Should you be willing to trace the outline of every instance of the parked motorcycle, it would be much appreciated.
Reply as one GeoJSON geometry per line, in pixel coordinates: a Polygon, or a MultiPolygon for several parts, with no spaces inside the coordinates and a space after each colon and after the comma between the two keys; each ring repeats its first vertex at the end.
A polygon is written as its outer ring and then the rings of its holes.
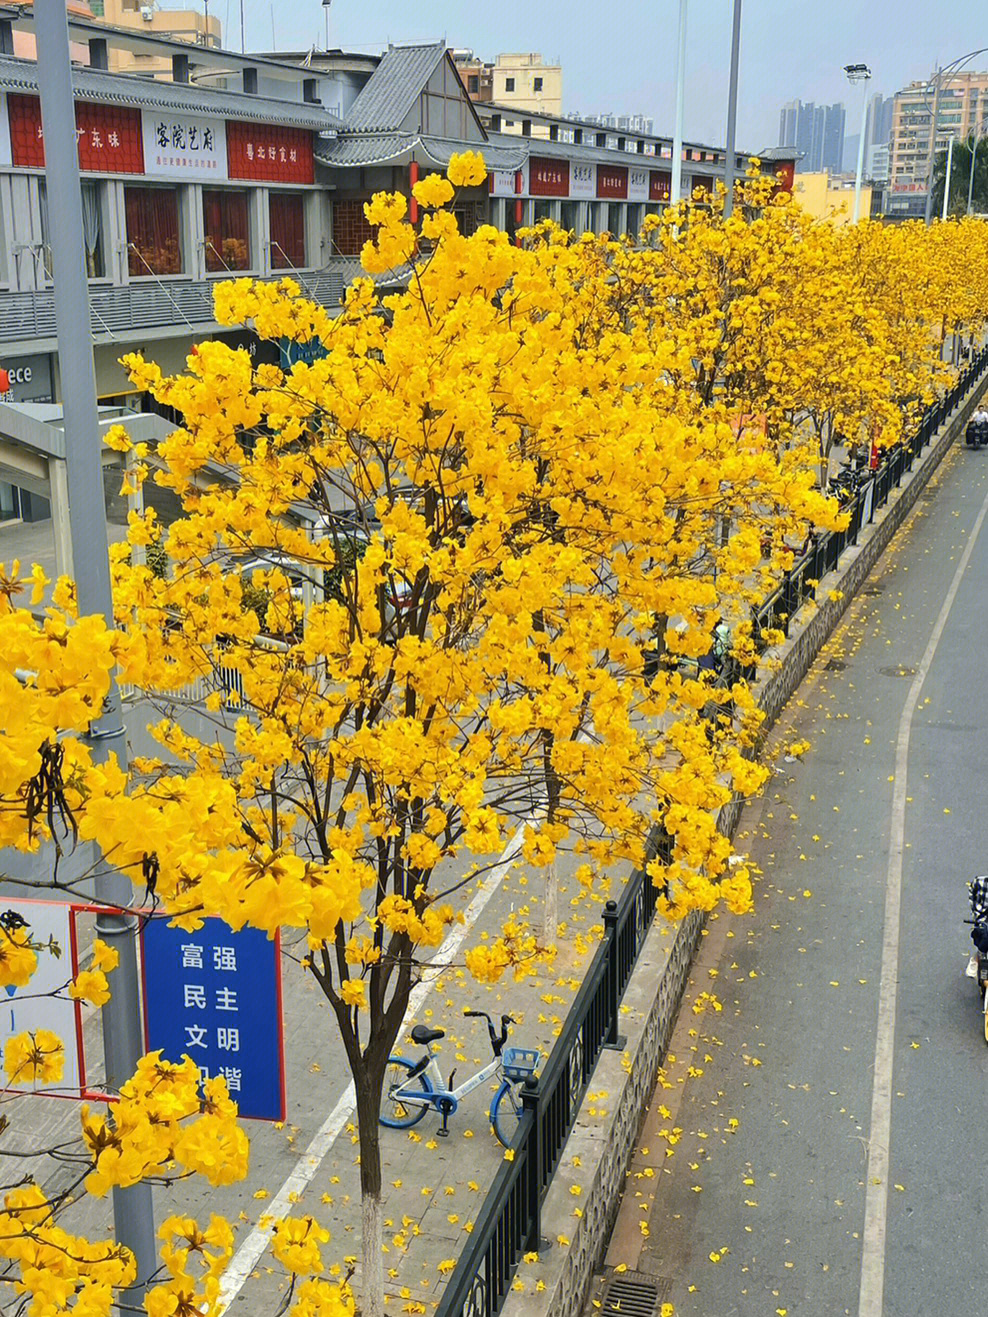
{"type": "Polygon", "coordinates": [[[968,422],[965,432],[965,445],[970,448],[980,448],[988,446],[988,421],[973,418],[968,422]]]}
{"type": "Polygon", "coordinates": [[[982,1004],[985,1037],[988,1042],[988,878],[979,875],[970,886],[970,902],[974,918],[963,921],[972,928],[971,937],[975,948],[969,960],[966,973],[977,982],[982,1004]]]}

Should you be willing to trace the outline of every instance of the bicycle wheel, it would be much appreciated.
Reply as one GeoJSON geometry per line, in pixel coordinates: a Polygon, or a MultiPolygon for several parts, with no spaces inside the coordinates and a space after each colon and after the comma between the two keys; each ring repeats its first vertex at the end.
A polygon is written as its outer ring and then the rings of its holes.
{"type": "Polygon", "coordinates": [[[521,1086],[504,1080],[492,1101],[490,1111],[490,1121],[497,1138],[504,1147],[510,1147],[524,1108],[521,1099],[521,1086]]]}
{"type": "MultiPolygon", "coordinates": [[[[391,1095],[395,1089],[408,1082],[413,1063],[402,1057],[392,1055],[389,1059],[383,1083],[379,1118],[380,1124],[390,1128],[409,1128],[422,1119],[428,1109],[428,1105],[415,1102],[404,1103],[391,1095]]],[[[432,1086],[423,1072],[416,1077],[416,1084],[421,1087],[423,1094],[432,1093],[432,1086]]]]}

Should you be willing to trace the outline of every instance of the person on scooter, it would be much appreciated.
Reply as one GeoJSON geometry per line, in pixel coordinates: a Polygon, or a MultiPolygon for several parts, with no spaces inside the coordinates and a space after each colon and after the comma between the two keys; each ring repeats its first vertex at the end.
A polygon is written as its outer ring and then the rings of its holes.
{"type": "Polygon", "coordinates": [[[965,972],[968,977],[977,978],[979,953],[988,956],[988,875],[979,875],[969,884],[970,904],[975,923],[971,935],[976,949],[971,955],[965,972]]]}

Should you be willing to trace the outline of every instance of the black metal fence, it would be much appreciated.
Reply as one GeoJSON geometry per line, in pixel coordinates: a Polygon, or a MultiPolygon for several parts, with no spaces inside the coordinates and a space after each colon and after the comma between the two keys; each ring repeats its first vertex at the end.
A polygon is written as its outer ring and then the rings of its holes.
{"type": "MultiPolygon", "coordinates": [[[[573,1126],[596,1063],[604,1048],[624,1046],[618,1032],[620,1002],[653,919],[658,891],[643,869],[634,873],[618,902],[608,901],[604,913],[604,935],[540,1077],[527,1080],[523,1092],[524,1110],[508,1158],[501,1164],[464,1250],[440,1300],[435,1317],[494,1317],[500,1312],[522,1253],[540,1248],[541,1205],[573,1126]]],[[[788,631],[789,621],[804,600],[814,594],[816,581],[838,566],[841,554],[883,504],[977,377],[988,367],[987,347],[973,358],[950,392],[928,410],[913,437],[902,443],[849,505],[850,523],[845,530],[825,534],[795,565],[779,588],[758,611],[759,625],[788,631]]],[[[648,857],[658,856],[669,842],[659,828],[650,837],[648,857]]]]}
{"type": "Polygon", "coordinates": [[[950,391],[928,409],[915,432],[889,452],[879,469],[854,494],[844,508],[851,518],[844,530],[825,533],[803,554],[796,560],[776,591],[766,599],[756,614],[756,636],[766,629],[780,630],[787,636],[791,619],[806,600],[815,597],[817,583],[829,572],[836,569],[846,548],[856,544],[863,527],[873,520],[876,512],[887,503],[893,489],[897,488],[922,452],[930,443],[945,420],[953,411],[988,365],[988,346],[973,357],[950,391]]]}

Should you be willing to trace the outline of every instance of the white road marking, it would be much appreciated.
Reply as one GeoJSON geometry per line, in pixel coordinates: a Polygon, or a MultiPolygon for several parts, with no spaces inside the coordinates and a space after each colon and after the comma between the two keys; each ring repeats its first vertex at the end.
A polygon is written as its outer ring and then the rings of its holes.
{"type": "Polygon", "coordinates": [[[988,511],[988,500],[986,496],[948,591],[911,687],[900,719],[895,760],[895,777],[891,813],[881,977],[868,1156],[861,1278],[858,1317],[882,1317],[885,1270],[894,1039],[899,963],[900,918],[909,744],[913,719],[922,689],[940,641],[953,604],[988,511]]]}
{"type": "MultiPolygon", "coordinates": [[[[275,1196],[265,1214],[266,1226],[255,1226],[232,1258],[221,1279],[219,1313],[223,1313],[237,1296],[267,1248],[275,1224],[283,1220],[300,1195],[315,1176],[338,1136],[355,1112],[355,1089],[351,1081],[275,1196]]],[[[464,922],[453,927],[429,963],[430,970],[448,967],[486,906],[502,883],[523,840],[527,819],[514,833],[497,864],[479,884],[476,892],[464,912],[464,922]]],[[[406,1023],[418,1013],[431,991],[435,977],[434,973],[411,991],[406,1023]]]]}

